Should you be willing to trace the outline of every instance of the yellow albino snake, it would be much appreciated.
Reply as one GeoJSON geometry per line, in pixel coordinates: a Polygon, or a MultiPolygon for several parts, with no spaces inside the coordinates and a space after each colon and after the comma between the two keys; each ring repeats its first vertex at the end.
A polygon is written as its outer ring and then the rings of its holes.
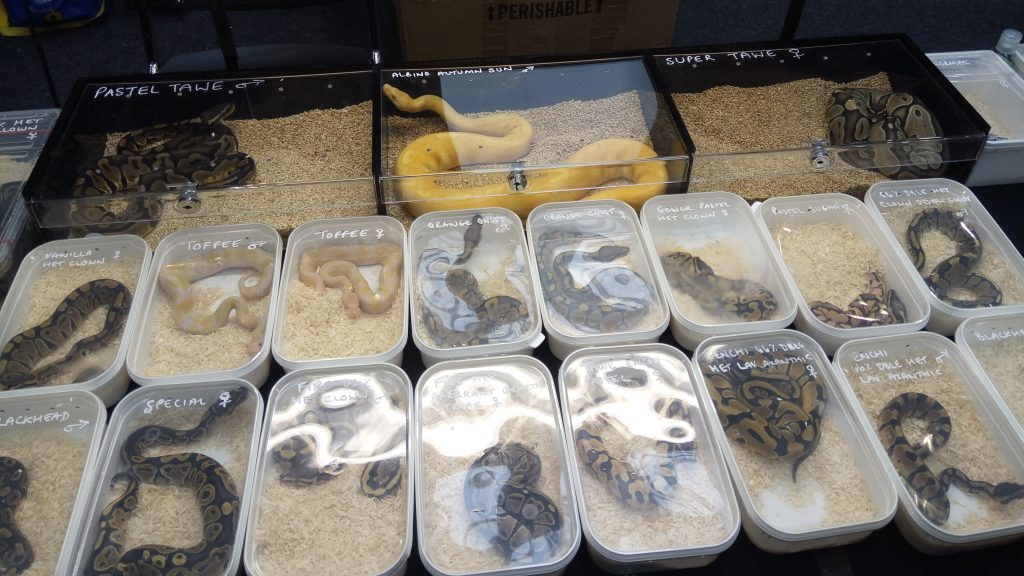
{"type": "Polygon", "coordinates": [[[391,307],[400,291],[403,256],[402,246],[389,242],[382,242],[371,245],[323,245],[308,249],[301,254],[298,270],[300,282],[312,288],[323,290],[328,286],[343,291],[343,303],[347,317],[354,318],[360,316],[360,310],[373,314],[383,313],[391,307]],[[373,292],[357,266],[377,265],[381,266],[378,277],[378,292],[373,292]]]}
{"type": "Polygon", "coordinates": [[[564,163],[574,166],[528,170],[526,187],[521,190],[513,190],[505,180],[468,188],[447,188],[438,184],[436,175],[470,165],[514,162],[523,157],[532,147],[533,129],[525,118],[514,114],[500,113],[470,118],[459,113],[440,97],[431,94],[415,98],[387,83],[383,88],[384,95],[402,112],[431,111],[445,121],[450,131],[430,134],[416,139],[403,149],[395,162],[393,171],[398,177],[396,187],[404,208],[414,216],[435,211],[497,206],[508,208],[524,218],[536,207],[544,202],[612,198],[629,203],[638,211],[647,199],[665,192],[668,175],[665,161],[644,159],[658,157],[657,152],[641,142],[623,138],[608,138],[588,144],[568,157],[564,163]],[[632,185],[602,186],[616,179],[628,179],[632,185]]]}

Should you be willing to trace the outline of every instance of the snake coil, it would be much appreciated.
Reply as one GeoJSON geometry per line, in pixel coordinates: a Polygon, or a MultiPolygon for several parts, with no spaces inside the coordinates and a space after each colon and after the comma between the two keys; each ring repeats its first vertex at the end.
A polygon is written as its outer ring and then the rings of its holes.
{"type": "Polygon", "coordinates": [[[15,511],[19,504],[28,495],[28,474],[24,465],[13,457],[0,457],[0,576],[17,576],[30,568],[35,559],[33,550],[29,542],[15,524],[15,511]]]}
{"type": "Polygon", "coordinates": [[[956,254],[940,262],[925,278],[926,285],[941,300],[956,307],[969,308],[996,306],[1002,304],[1002,293],[992,280],[980,274],[971,272],[980,262],[982,254],[982,245],[978,235],[961,214],[950,210],[933,208],[921,211],[910,221],[906,234],[909,254],[917,270],[924,273],[926,255],[921,244],[921,236],[928,230],[938,230],[956,244],[956,254]],[[974,299],[955,299],[950,293],[958,288],[973,293],[974,299]]]}
{"type": "Polygon", "coordinates": [[[750,280],[726,278],[715,274],[713,269],[700,258],[686,252],[678,251],[665,255],[661,258],[667,278],[673,287],[690,296],[703,308],[713,313],[726,313],[748,322],[771,320],[778,305],[774,294],[761,284],[750,280]]]}
{"type": "Polygon", "coordinates": [[[907,317],[905,305],[894,290],[886,288],[881,275],[876,271],[870,270],[866,273],[868,280],[868,288],[843,309],[829,302],[819,301],[808,302],[809,309],[817,319],[830,326],[843,329],[871,326],[905,323],[907,317]]]}

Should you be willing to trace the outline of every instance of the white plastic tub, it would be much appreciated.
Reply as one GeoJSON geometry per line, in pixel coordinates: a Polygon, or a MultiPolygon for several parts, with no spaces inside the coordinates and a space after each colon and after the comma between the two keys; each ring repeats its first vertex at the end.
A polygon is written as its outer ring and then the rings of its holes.
{"type": "Polygon", "coordinates": [[[278,302],[276,293],[281,273],[282,240],[276,230],[264,224],[245,224],[180,230],[164,238],[156,249],[146,289],[138,301],[143,308],[134,340],[127,356],[127,368],[133,380],[143,386],[159,383],[204,382],[238,378],[260,387],[269,375],[271,332],[275,325],[278,302]],[[259,321],[255,328],[249,330],[239,322],[237,308],[228,318],[226,323],[207,334],[188,333],[177,325],[170,296],[161,285],[161,276],[173,268],[186,270],[206,262],[218,264],[218,272],[190,283],[187,291],[197,299],[197,315],[208,315],[233,297],[259,321]],[[268,295],[257,298],[242,296],[241,287],[257,287],[272,272],[268,295]],[[252,266],[263,266],[261,271],[252,266]]]}
{"type": "MultiPolygon", "coordinates": [[[[782,266],[788,280],[799,295],[796,328],[812,336],[829,355],[844,342],[858,338],[912,332],[924,328],[929,316],[929,308],[912,268],[887,242],[881,227],[872,217],[863,202],[844,194],[823,194],[817,195],[773,198],[757,207],[756,215],[775,257],[782,266]],[[882,283],[882,301],[891,290],[905,308],[905,321],[888,323],[873,320],[865,326],[841,327],[828,324],[812,312],[811,303],[823,301],[849,313],[851,303],[866,301],[859,295],[871,290],[872,275],[879,275],[882,283]]],[[[894,318],[892,305],[887,311],[877,314],[877,318],[894,318]]]]}
{"type": "MultiPolygon", "coordinates": [[[[954,486],[946,492],[950,504],[948,518],[928,519],[888,455],[878,430],[885,425],[883,414],[888,403],[905,392],[924,394],[940,403],[948,413],[950,425],[949,443],[942,446],[937,437],[923,438],[926,424],[923,420],[902,426],[909,444],[930,440],[936,447],[922,461],[936,476],[947,467],[959,468],[974,481],[1024,483],[1024,447],[998,403],[970,368],[958,347],[947,339],[932,333],[921,333],[860,340],[845,344],[835,355],[834,362],[843,395],[850,399],[861,427],[871,438],[871,445],[897,489],[900,505],[896,520],[902,534],[916,549],[929,554],[944,554],[1000,544],[1019,538],[1024,534],[1024,499],[1001,505],[983,495],[971,495],[954,486]]],[[[932,494],[928,503],[940,502],[939,496],[932,494]]],[[[928,478],[918,473],[922,483],[928,478]]]]}
{"type": "Polygon", "coordinates": [[[500,355],[529,354],[543,341],[537,293],[529,267],[528,250],[521,220],[514,212],[501,208],[483,208],[475,210],[432,212],[417,218],[410,227],[411,260],[410,275],[416,285],[411,288],[413,339],[427,367],[441,360],[500,355]],[[476,280],[479,289],[460,294],[460,282],[476,280]]]}
{"type": "MultiPolygon", "coordinates": [[[[977,307],[958,307],[940,299],[926,283],[925,279],[942,261],[957,254],[955,244],[940,232],[934,231],[921,235],[921,244],[925,250],[926,260],[920,272],[913,275],[922,293],[926,295],[931,311],[928,330],[945,335],[953,335],[960,323],[969,318],[1024,312],[1024,259],[970,189],[956,182],[944,178],[898,182],[880,183],[872,186],[866,194],[865,201],[874,218],[885,231],[885,238],[892,251],[897,251],[910,269],[914,269],[908,250],[907,230],[915,217],[928,209],[956,214],[975,233],[982,246],[982,258],[970,271],[988,277],[1003,292],[1001,305],[977,307]]],[[[966,295],[958,298],[972,298],[966,295]]]]}
{"type": "MultiPolygon", "coordinates": [[[[16,529],[32,551],[31,563],[14,566],[4,563],[3,568],[19,574],[67,574],[66,567],[73,558],[74,550],[71,544],[78,535],[85,500],[91,495],[93,471],[96,465],[106,423],[106,409],[100,399],[92,393],[79,390],[50,391],[37,389],[31,394],[5,399],[0,406],[0,472],[5,489],[21,484],[19,501],[12,504],[11,493],[5,491],[2,504],[5,509],[13,506],[12,520],[16,529]],[[22,480],[14,481],[14,474],[19,474],[22,480]]],[[[8,534],[4,536],[5,544],[12,545],[8,534]]]]}
{"type": "Polygon", "coordinates": [[[845,397],[838,393],[834,375],[822,348],[808,336],[789,329],[758,334],[708,338],[694,353],[694,371],[702,384],[696,386],[703,410],[721,424],[713,427],[713,435],[724,455],[740,500],[744,531],[756,546],[771,553],[786,553],[854,543],[887,524],[895,512],[897,503],[893,486],[845,397]],[[784,442],[770,440],[767,433],[768,424],[779,430],[799,424],[808,449],[785,452],[784,442]],[[741,399],[746,392],[763,402],[759,409],[741,399]],[[812,423],[819,432],[816,445],[809,435],[812,423]],[[754,449],[757,437],[766,438],[761,452],[754,449]],[[752,415],[763,414],[767,424],[759,423],[752,415]],[[788,455],[784,459],[777,456],[781,449],[788,455]],[[783,403],[774,411],[770,406],[776,402],[783,403]]]}
{"type": "Polygon", "coordinates": [[[972,318],[961,323],[956,332],[956,342],[965,353],[965,357],[978,374],[980,379],[1005,406],[1009,417],[1013,422],[1018,435],[1024,439],[1024,389],[1021,385],[1021,376],[1024,372],[1024,312],[990,317],[972,318]]]}
{"type": "Polygon", "coordinates": [[[542,362],[528,356],[509,356],[492,359],[472,359],[442,362],[426,369],[415,388],[417,448],[413,450],[415,457],[416,523],[419,553],[425,567],[433,576],[464,574],[493,575],[561,575],[580,545],[579,519],[568,467],[562,426],[552,377],[542,362]],[[501,539],[497,503],[499,493],[508,495],[505,503],[511,508],[513,500],[525,496],[535,522],[530,541],[501,539]],[[509,466],[500,465],[503,455],[516,455],[509,466]],[[505,542],[503,550],[496,543],[505,542]]]}
{"type": "MultiPolygon", "coordinates": [[[[124,395],[130,381],[125,362],[127,351],[136,333],[136,325],[144,307],[141,295],[146,292],[151,254],[145,242],[137,236],[120,235],[103,237],[53,241],[39,246],[26,255],[0,312],[0,349],[16,336],[50,318],[67,299],[90,299],[91,291],[79,292],[78,288],[97,280],[114,280],[128,289],[130,296],[120,308],[129,307],[122,326],[109,344],[91,351],[83,362],[69,364],[69,370],[58,376],[55,382],[74,382],[56,385],[62,390],[83,390],[93,392],[108,405],[113,405],[124,395]]],[[[109,318],[109,306],[104,304],[91,313],[63,345],[36,364],[37,368],[65,357],[77,342],[100,332],[109,318]]],[[[3,390],[0,395],[4,397],[36,393],[37,385],[23,388],[3,390]]],[[[0,372],[13,375],[15,368],[3,365],[0,372]]],[[[102,293],[113,295],[114,291],[104,287],[102,293]]],[[[0,380],[0,391],[6,386],[0,380]]],[[[72,317],[61,313],[65,320],[72,317]]]]}
{"type": "Polygon", "coordinates": [[[531,271],[544,299],[541,311],[551,350],[556,357],[563,359],[574,350],[590,346],[655,342],[669,325],[668,306],[658,287],[650,259],[641,237],[639,221],[634,210],[627,204],[614,200],[588,201],[549,203],[534,209],[527,218],[527,235],[530,246],[531,271]]]}
{"type": "Polygon", "coordinates": [[[749,204],[737,195],[727,192],[700,193],[658,196],[646,202],[640,215],[643,226],[643,237],[662,291],[666,298],[671,312],[670,328],[676,341],[686,349],[693,350],[705,339],[711,336],[781,329],[793,322],[797,312],[796,299],[758,226],[749,204]],[[698,258],[714,271],[714,279],[699,273],[697,264],[682,269],[695,271],[689,275],[680,274],[680,252],[698,258]],[[732,311],[730,304],[738,296],[744,304],[732,311]]]}
{"type": "Polygon", "coordinates": [[[408,299],[409,283],[406,277],[408,250],[405,228],[396,220],[385,216],[314,220],[299,226],[289,235],[278,299],[278,308],[272,341],[273,356],[285,370],[338,367],[386,362],[400,366],[408,336],[408,299]],[[392,271],[382,272],[383,265],[394,266],[395,254],[400,252],[401,262],[398,269],[398,291],[390,306],[379,312],[347,307],[343,304],[343,290],[337,287],[315,285],[320,275],[314,274],[304,280],[299,268],[304,254],[316,273],[321,265],[334,266],[352,257],[376,301],[387,301],[380,289],[381,274],[393,275],[392,271]]]}
{"type": "Polygon", "coordinates": [[[604,570],[619,573],[691,568],[707,565],[734,542],[740,527],[740,515],[724,459],[709,434],[709,427],[698,405],[689,362],[679,349],[661,344],[582,349],[571,354],[562,365],[559,374],[560,403],[570,459],[573,483],[580,505],[581,522],[591,558],[604,570]],[[607,484],[619,470],[637,480],[636,484],[607,484]],[[628,495],[628,488],[639,489],[640,498],[628,495]]]}
{"type": "MultiPolygon", "coordinates": [[[[75,557],[66,574],[83,574],[85,566],[103,558],[93,554],[104,510],[108,508],[119,518],[127,516],[118,546],[108,548],[110,561],[122,559],[138,546],[168,545],[188,548],[197,544],[196,534],[223,534],[224,547],[205,573],[214,576],[231,576],[239,569],[263,412],[263,401],[258,391],[248,382],[236,380],[183,384],[159,384],[137,389],[125,397],[114,410],[94,475],[94,489],[84,508],[82,524],[74,544],[75,557]],[[157,485],[145,480],[148,467],[159,463],[164,474],[170,475],[200,472],[198,476],[221,479],[224,492],[206,482],[190,488],[172,481],[172,485],[157,485]],[[135,441],[153,435],[155,443],[140,442],[142,456],[149,458],[168,457],[171,461],[145,462],[135,468],[128,466],[122,455],[123,448],[135,451],[135,441]],[[112,508],[126,496],[129,504],[131,479],[135,474],[139,481],[135,509],[124,513],[112,508]],[[191,438],[165,445],[160,439],[173,432],[157,433],[151,426],[195,433],[191,438]],[[201,498],[212,498],[208,504],[201,504],[201,498]],[[228,491],[227,485],[234,485],[233,494],[228,491]]],[[[200,553],[195,562],[210,560],[210,556],[200,553]]]]}
{"type": "Polygon", "coordinates": [[[393,576],[403,574],[412,548],[413,494],[408,447],[414,445],[410,440],[412,412],[412,386],[403,371],[388,363],[358,367],[300,370],[287,374],[274,386],[268,401],[268,423],[263,429],[244,558],[247,573],[252,576],[284,576],[294,574],[327,574],[339,571],[339,562],[344,561],[344,573],[353,576],[393,576]],[[326,458],[320,462],[291,454],[289,450],[308,442],[325,449],[326,458]]]}

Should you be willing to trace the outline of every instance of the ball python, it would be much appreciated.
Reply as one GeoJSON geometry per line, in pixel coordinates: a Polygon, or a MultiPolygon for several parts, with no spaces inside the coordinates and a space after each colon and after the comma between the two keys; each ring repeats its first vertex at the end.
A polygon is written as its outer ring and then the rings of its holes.
{"type": "Polygon", "coordinates": [[[716,372],[705,366],[702,370],[721,425],[729,439],[764,457],[792,464],[792,479],[796,481],[798,468],[814,451],[820,439],[822,414],[827,404],[827,393],[824,384],[812,365],[805,363],[803,355],[786,352],[746,352],[733,359],[733,363],[726,372],[716,372]]]}
{"type": "Polygon", "coordinates": [[[0,576],[17,576],[30,568],[35,558],[33,550],[29,542],[16,525],[14,516],[18,505],[28,495],[28,474],[24,465],[13,457],[0,457],[0,576]]]}
{"type": "Polygon", "coordinates": [[[447,348],[480,345],[508,340],[518,336],[522,324],[529,321],[530,310],[523,300],[507,295],[485,296],[480,289],[477,278],[469,271],[460,267],[471,259],[482,238],[482,219],[475,215],[463,235],[463,250],[459,256],[440,248],[427,248],[420,256],[417,272],[423,323],[435,344],[447,348]]]}
{"type": "Polygon", "coordinates": [[[376,244],[322,245],[305,250],[300,257],[298,268],[299,279],[303,284],[321,291],[328,287],[340,289],[343,293],[343,304],[346,315],[350,318],[358,318],[362,311],[373,314],[379,314],[388,310],[400,293],[402,267],[404,259],[402,246],[389,242],[381,242],[376,244]],[[373,292],[357,266],[381,265],[378,275],[378,292],[373,292]]]}
{"type": "Polygon", "coordinates": [[[659,156],[655,150],[635,140],[620,138],[603,139],[587,145],[568,157],[564,163],[574,166],[528,170],[526,187],[517,191],[504,181],[464,188],[446,188],[438,183],[438,176],[466,166],[482,164],[502,164],[518,161],[532,148],[533,128],[525,118],[516,114],[498,113],[471,118],[458,113],[443,99],[434,95],[425,95],[414,98],[396,87],[385,84],[382,92],[399,111],[413,113],[430,110],[446,123],[449,131],[430,134],[416,139],[402,148],[392,170],[397,177],[396,188],[404,209],[414,216],[434,211],[498,206],[510,209],[525,219],[532,209],[545,202],[587,199],[613,198],[628,202],[638,211],[647,199],[665,192],[669,178],[665,161],[650,160],[659,156]],[[608,185],[616,179],[627,179],[632,183],[627,186],[608,185]]]}
{"type": "Polygon", "coordinates": [[[116,203],[104,201],[89,201],[72,204],[69,215],[70,224],[81,233],[123,234],[146,235],[162,216],[163,200],[142,197],[138,194],[174,192],[176,187],[192,183],[199,189],[249,184],[255,178],[255,163],[251,157],[239,151],[236,135],[222,122],[236,110],[233,104],[223,104],[212,107],[194,118],[141,128],[128,133],[117,142],[115,154],[106,156],[77,176],[70,193],[73,198],[96,199],[116,196],[116,203]]]}
{"type": "Polygon", "coordinates": [[[172,306],[175,325],[181,330],[190,334],[202,335],[211,333],[228,324],[232,310],[239,324],[246,329],[254,331],[248,350],[253,355],[262,348],[266,316],[258,317],[250,312],[248,306],[243,300],[254,301],[269,295],[274,279],[275,256],[261,249],[236,248],[212,249],[194,258],[163,265],[158,275],[158,284],[167,296],[172,306]],[[199,310],[197,300],[191,289],[192,283],[232,268],[244,268],[254,270],[239,279],[237,286],[241,297],[233,296],[222,299],[213,313],[199,310]]]}
{"type": "MultiPolygon", "coordinates": [[[[63,299],[51,315],[40,323],[21,332],[10,339],[0,353],[0,390],[11,390],[45,385],[97,351],[120,339],[129,312],[132,299],[131,291],[122,283],[109,279],[98,279],[87,282],[76,288],[63,299]],[[75,343],[64,357],[40,367],[38,362],[66,343],[79,328],[92,312],[105,306],[107,310],[102,328],[95,334],[83,338],[75,343]]],[[[84,374],[80,371],[76,376],[76,381],[84,374]]]]}
{"type": "Polygon", "coordinates": [[[944,173],[947,152],[941,142],[942,130],[937,120],[921,100],[907,93],[864,88],[847,88],[833,91],[826,107],[826,118],[831,145],[849,147],[840,153],[844,160],[859,168],[877,171],[890,179],[909,179],[937,177],[944,173]]]}
{"type": "Polygon", "coordinates": [[[660,257],[668,280],[673,287],[690,296],[704,309],[715,314],[727,314],[748,322],[772,319],[777,306],[776,296],[761,284],[750,280],[726,278],[715,274],[713,269],[700,258],[679,250],[660,257]]]}
{"type": "Polygon", "coordinates": [[[991,279],[970,271],[979,264],[982,256],[982,246],[979,236],[960,213],[944,209],[933,208],[921,211],[910,221],[906,234],[909,254],[917,270],[923,274],[926,258],[920,237],[929,230],[938,230],[956,244],[956,254],[940,262],[925,278],[926,285],[941,300],[956,307],[967,308],[998,306],[1002,304],[1002,292],[991,279]],[[972,299],[953,298],[949,293],[960,288],[974,294],[972,299]]]}
{"type": "Polygon", "coordinates": [[[868,288],[848,304],[845,310],[831,303],[822,301],[810,301],[808,305],[813,315],[822,322],[830,326],[840,328],[857,328],[869,326],[898,324],[907,322],[906,307],[894,290],[886,288],[878,271],[870,270],[866,273],[868,280],[868,288]]]}
{"type": "Polygon", "coordinates": [[[215,459],[202,453],[186,452],[149,457],[143,455],[144,450],[161,447],[183,447],[206,435],[215,421],[232,413],[248,397],[247,388],[241,387],[223,393],[206,411],[196,426],[185,431],[160,425],[141,426],[130,434],[120,449],[120,457],[125,469],[112,478],[111,487],[122,482],[128,484],[125,492],[106,506],[98,518],[98,531],[83,573],[87,576],[127,576],[141,574],[156,576],[201,576],[224,573],[230,563],[240,514],[240,499],[236,485],[229,472],[215,459]],[[139,505],[138,492],[141,483],[163,486],[180,486],[190,489],[196,497],[203,521],[202,540],[188,549],[156,544],[139,546],[125,551],[128,521],[139,505]]]}
{"type": "Polygon", "coordinates": [[[541,474],[541,460],[533,450],[518,442],[507,442],[490,447],[470,465],[464,480],[464,496],[466,508],[472,521],[471,526],[485,525],[491,534],[491,542],[509,562],[542,562],[552,557],[560,547],[561,514],[554,501],[536,487],[541,474]]]}
{"type": "Polygon", "coordinates": [[[895,397],[881,410],[880,417],[879,436],[898,473],[909,489],[916,505],[927,519],[938,526],[947,522],[950,512],[950,503],[946,492],[952,484],[969,494],[982,494],[1004,505],[1024,497],[1024,484],[1005,482],[994,485],[988,482],[972,480],[967,474],[955,467],[946,467],[937,476],[926,464],[927,457],[947,444],[951,434],[951,420],[945,408],[938,400],[922,393],[906,392],[895,397]],[[911,444],[905,436],[902,426],[904,421],[911,418],[924,420],[927,426],[927,436],[920,442],[911,444]]]}
{"type": "Polygon", "coordinates": [[[599,240],[603,237],[567,230],[553,230],[540,235],[535,246],[539,276],[547,303],[573,326],[585,332],[607,332],[631,330],[639,324],[655,301],[654,292],[642,276],[625,266],[610,266],[602,268],[581,287],[577,286],[571,269],[588,267],[596,263],[608,263],[628,255],[631,248],[609,243],[592,252],[569,249],[556,253],[560,247],[585,240],[599,240]]]}

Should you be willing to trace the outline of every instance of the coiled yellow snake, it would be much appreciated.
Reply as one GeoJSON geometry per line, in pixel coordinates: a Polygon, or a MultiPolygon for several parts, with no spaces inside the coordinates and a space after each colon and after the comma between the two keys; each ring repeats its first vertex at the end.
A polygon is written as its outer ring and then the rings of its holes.
{"type": "Polygon", "coordinates": [[[343,293],[343,304],[348,318],[358,318],[363,311],[373,314],[380,314],[390,309],[400,292],[403,257],[402,247],[389,241],[370,245],[324,245],[308,249],[301,255],[298,269],[300,282],[319,291],[329,287],[340,289],[343,293]],[[381,265],[378,277],[378,292],[373,292],[357,266],[381,265]]]}
{"type": "Polygon", "coordinates": [[[623,138],[604,139],[588,144],[568,157],[564,163],[574,166],[526,171],[526,187],[516,191],[503,181],[466,188],[446,188],[437,183],[440,174],[471,165],[513,162],[523,157],[532,147],[533,129],[526,119],[516,114],[500,113],[470,118],[459,113],[440,97],[427,94],[416,98],[387,83],[383,88],[384,95],[402,112],[431,111],[445,121],[450,130],[420,137],[405,146],[395,162],[396,187],[404,209],[414,216],[435,211],[498,206],[510,209],[525,219],[532,209],[545,202],[611,198],[625,201],[638,210],[647,199],[665,192],[668,174],[664,160],[643,160],[658,157],[657,151],[640,142],[623,138]],[[604,185],[616,179],[628,179],[632,185],[604,185]]]}

